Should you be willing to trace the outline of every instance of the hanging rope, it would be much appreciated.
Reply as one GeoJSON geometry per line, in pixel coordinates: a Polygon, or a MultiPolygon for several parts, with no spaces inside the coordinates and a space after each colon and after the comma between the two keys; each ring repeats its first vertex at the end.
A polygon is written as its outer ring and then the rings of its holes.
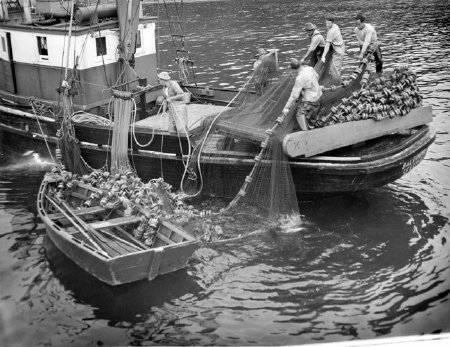
{"type": "Polygon", "coordinates": [[[126,92],[114,90],[110,103],[113,102],[113,112],[114,118],[113,133],[111,149],[111,173],[124,173],[132,168],[128,159],[128,132],[129,134],[131,116],[134,106],[131,92],[126,92]]]}
{"type": "Polygon", "coordinates": [[[47,135],[45,135],[39,120],[39,117],[35,108],[34,103],[34,98],[30,97],[29,100],[29,102],[32,108],[35,115],[36,120],[40,130],[41,134],[43,138],[48,152],[53,162],[56,163],[56,162],[51,152],[49,145],[47,141],[47,135]]]}
{"type": "Polygon", "coordinates": [[[253,78],[253,73],[239,91],[230,101],[223,110],[218,113],[214,118],[210,124],[207,130],[205,135],[200,143],[196,147],[193,152],[195,152],[199,145],[199,153],[197,159],[196,166],[199,174],[200,182],[200,187],[195,194],[189,194],[185,192],[184,187],[184,182],[186,178],[186,175],[188,175],[188,179],[192,180],[196,180],[197,176],[194,171],[190,164],[191,156],[187,159],[189,160],[185,167],[181,180],[180,189],[182,193],[190,197],[194,197],[198,196],[201,192],[203,188],[203,180],[201,168],[200,164],[201,162],[201,156],[204,147],[211,131],[214,125],[219,118],[228,107],[234,103],[234,102],[249,83],[253,78]]]}

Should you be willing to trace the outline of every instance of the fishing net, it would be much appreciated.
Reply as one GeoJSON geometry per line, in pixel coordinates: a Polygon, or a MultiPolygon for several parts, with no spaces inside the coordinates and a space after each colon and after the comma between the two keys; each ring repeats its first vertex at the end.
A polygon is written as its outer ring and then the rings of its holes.
{"type": "Polygon", "coordinates": [[[130,170],[131,168],[128,157],[128,137],[130,126],[131,115],[134,108],[134,100],[130,92],[113,90],[113,95],[112,99],[113,109],[109,111],[113,116],[114,121],[111,148],[111,167],[110,169],[113,174],[118,173],[122,174],[130,170]]]}
{"type": "Polygon", "coordinates": [[[71,118],[73,111],[73,107],[67,90],[65,88],[63,98],[63,108],[61,126],[56,135],[57,135],[58,141],[56,151],[56,156],[69,171],[82,175],[90,173],[92,169],[84,160],[81,155],[79,140],[76,137],[75,130],[71,118]]]}
{"type": "Polygon", "coordinates": [[[228,185],[227,189],[233,189],[237,186],[242,186],[235,198],[230,204],[229,209],[237,206],[242,207],[248,206],[257,209],[270,217],[285,215],[298,214],[298,205],[289,163],[282,149],[282,141],[285,135],[293,131],[296,124],[294,111],[284,118],[281,112],[290,95],[296,76],[296,70],[284,75],[279,74],[276,61],[276,54],[269,54],[263,58],[235,101],[239,106],[229,110],[217,117],[205,120],[203,125],[205,129],[190,161],[190,175],[182,184],[182,188],[186,189],[189,183],[198,189],[198,180],[202,178],[202,170],[207,179],[206,184],[219,184],[224,182],[223,173],[219,166],[211,167],[199,165],[195,166],[205,144],[216,134],[221,134],[221,149],[237,151],[255,152],[254,164],[244,181],[237,179],[232,184],[233,178],[224,178],[228,185]],[[196,168],[198,172],[194,173],[196,168]]]}
{"type": "MultiPolygon", "coordinates": [[[[277,69],[270,66],[276,66],[270,56],[263,60],[235,100],[238,106],[204,122],[204,130],[187,169],[188,173],[182,183],[182,189],[198,192],[202,189],[219,191],[222,183],[225,197],[230,190],[237,193],[226,210],[231,211],[237,208],[241,210],[246,207],[255,210],[270,218],[295,215],[299,214],[296,190],[290,167],[291,162],[284,152],[282,144],[285,135],[300,130],[296,120],[298,102],[292,107],[287,115],[283,116],[282,111],[290,95],[299,71],[291,69],[280,76],[277,69]],[[243,177],[239,164],[235,165],[237,177],[225,177],[223,166],[203,163],[199,159],[205,146],[210,145],[220,133],[221,139],[216,145],[220,150],[233,151],[230,158],[238,152],[253,153],[253,166],[249,165],[247,171],[243,177]]],[[[346,96],[359,87],[367,62],[362,62],[352,75],[350,80],[339,86],[330,86],[323,97],[323,109],[325,114],[335,102],[346,96]]],[[[321,81],[328,78],[329,65],[319,62],[315,67],[321,81]]],[[[327,62],[332,61],[328,57],[327,62]]]]}

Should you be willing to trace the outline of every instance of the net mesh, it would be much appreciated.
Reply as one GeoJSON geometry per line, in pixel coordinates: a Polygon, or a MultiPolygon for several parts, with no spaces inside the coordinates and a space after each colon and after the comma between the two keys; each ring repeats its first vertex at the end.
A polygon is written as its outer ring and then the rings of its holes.
{"type": "Polygon", "coordinates": [[[128,157],[128,139],[131,116],[133,109],[133,100],[130,92],[113,90],[113,96],[112,98],[114,123],[113,127],[111,149],[111,173],[115,174],[117,173],[122,174],[132,169],[128,157]]]}
{"type": "MultiPolygon", "coordinates": [[[[223,184],[223,194],[232,191],[237,193],[225,211],[231,211],[248,207],[270,218],[277,218],[284,215],[299,215],[297,196],[289,159],[283,151],[282,142],[286,135],[299,129],[296,118],[298,103],[283,117],[282,111],[290,95],[299,71],[292,69],[281,74],[277,70],[276,55],[268,55],[261,61],[235,101],[239,106],[231,109],[218,116],[205,120],[203,126],[204,130],[189,164],[187,179],[182,181],[182,188],[196,195],[203,187],[208,192],[209,188],[220,194],[218,185],[223,184]],[[249,166],[244,175],[238,163],[236,167],[236,179],[219,165],[209,165],[198,159],[205,145],[213,141],[218,133],[223,137],[216,145],[219,149],[245,152],[254,154],[253,166],[249,166]]],[[[360,63],[351,80],[341,86],[328,88],[323,98],[323,112],[327,113],[332,105],[359,87],[366,63],[360,63]]],[[[329,80],[329,65],[318,62],[315,67],[321,84],[329,80]]],[[[332,61],[328,57],[327,62],[332,61]]]]}
{"type": "Polygon", "coordinates": [[[74,126],[71,119],[73,112],[72,102],[66,90],[63,97],[63,108],[61,126],[57,133],[58,142],[57,145],[57,159],[61,161],[65,168],[74,173],[80,174],[81,175],[90,173],[92,170],[82,158],[79,141],[76,137],[74,126]]]}

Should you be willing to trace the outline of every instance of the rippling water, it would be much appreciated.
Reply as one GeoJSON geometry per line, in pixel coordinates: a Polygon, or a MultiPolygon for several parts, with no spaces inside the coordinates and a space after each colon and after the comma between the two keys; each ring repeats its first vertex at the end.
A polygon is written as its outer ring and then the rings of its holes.
{"type": "MultiPolygon", "coordinates": [[[[301,203],[304,229],[293,233],[267,232],[234,244],[201,248],[186,269],[158,278],[151,283],[141,282],[114,288],[104,285],[86,274],[67,259],[45,237],[45,229],[36,214],[35,201],[37,190],[46,166],[36,158],[22,157],[18,161],[3,152],[0,164],[0,333],[5,342],[16,341],[18,345],[59,345],[176,344],[265,345],[296,344],[442,332],[450,332],[450,258],[448,245],[450,208],[450,119],[450,7],[447,1],[313,1],[236,0],[186,3],[184,7],[189,44],[197,64],[196,82],[213,86],[236,87],[242,86],[250,73],[255,47],[279,48],[282,66],[293,56],[302,57],[308,40],[301,29],[306,21],[315,21],[323,31],[325,13],[334,12],[349,47],[346,63],[348,67],[356,62],[356,42],[353,36],[354,14],[362,9],[379,31],[386,66],[405,62],[418,73],[424,104],[432,106],[437,137],[421,165],[393,184],[368,192],[301,203]]],[[[172,60],[172,49],[167,35],[162,38],[161,63],[168,69],[172,60]]],[[[243,233],[252,227],[242,224],[243,233]]],[[[161,34],[168,24],[161,22],[161,34]]]]}

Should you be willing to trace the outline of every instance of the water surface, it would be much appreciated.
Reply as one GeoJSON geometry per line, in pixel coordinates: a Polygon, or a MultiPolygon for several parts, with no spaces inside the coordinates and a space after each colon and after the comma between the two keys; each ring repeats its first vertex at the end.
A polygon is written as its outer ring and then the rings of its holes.
{"type": "MultiPolygon", "coordinates": [[[[334,12],[349,47],[345,63],[349,70],[356,62],[356,41],[353,34],[355,12],[363,11],[378,30],[386,67],[406,62],[418,75],[418,81],[425,105],[432,105],[437,138],[421,165],[393,184],[364,193],[301,202],[304,229],[294,233],[267,232],[232,244],[201,248],[186,269],[156,279],[113,288],[103,284],[86,274],[60,253],[45,237],[45,229],[36,214],[35,201],[39,183],[47,167],[32,157],[11,157],[3,148],[0,169],[0,334],[3,344],[69,346],[173,344],[226,345],[267,345],[296,344],[444,332],[450,332],[450,257],[449,253],[450,181],[450,110],[450,9],[448,1],[351,1],[233,0],[186,3],[184,7],[189,46],[197,65],[195,79],[198,84],[220,87],[240,87],[249,76],[256,47],[278,48],[282,67],[293,57],[302,57],[308,40],[302,28],[305,22],[313,20],[323,32],[325,13],[334,12]]],[[[161,68],[172,68],[173,52],[166,30],[168,23],[161,21],[161,68]]],[[[242,232],[249,232],[253,227],[241,221],[242,232]]],[[[150,6],[146,11],[156,11],[150,6]]]]}

